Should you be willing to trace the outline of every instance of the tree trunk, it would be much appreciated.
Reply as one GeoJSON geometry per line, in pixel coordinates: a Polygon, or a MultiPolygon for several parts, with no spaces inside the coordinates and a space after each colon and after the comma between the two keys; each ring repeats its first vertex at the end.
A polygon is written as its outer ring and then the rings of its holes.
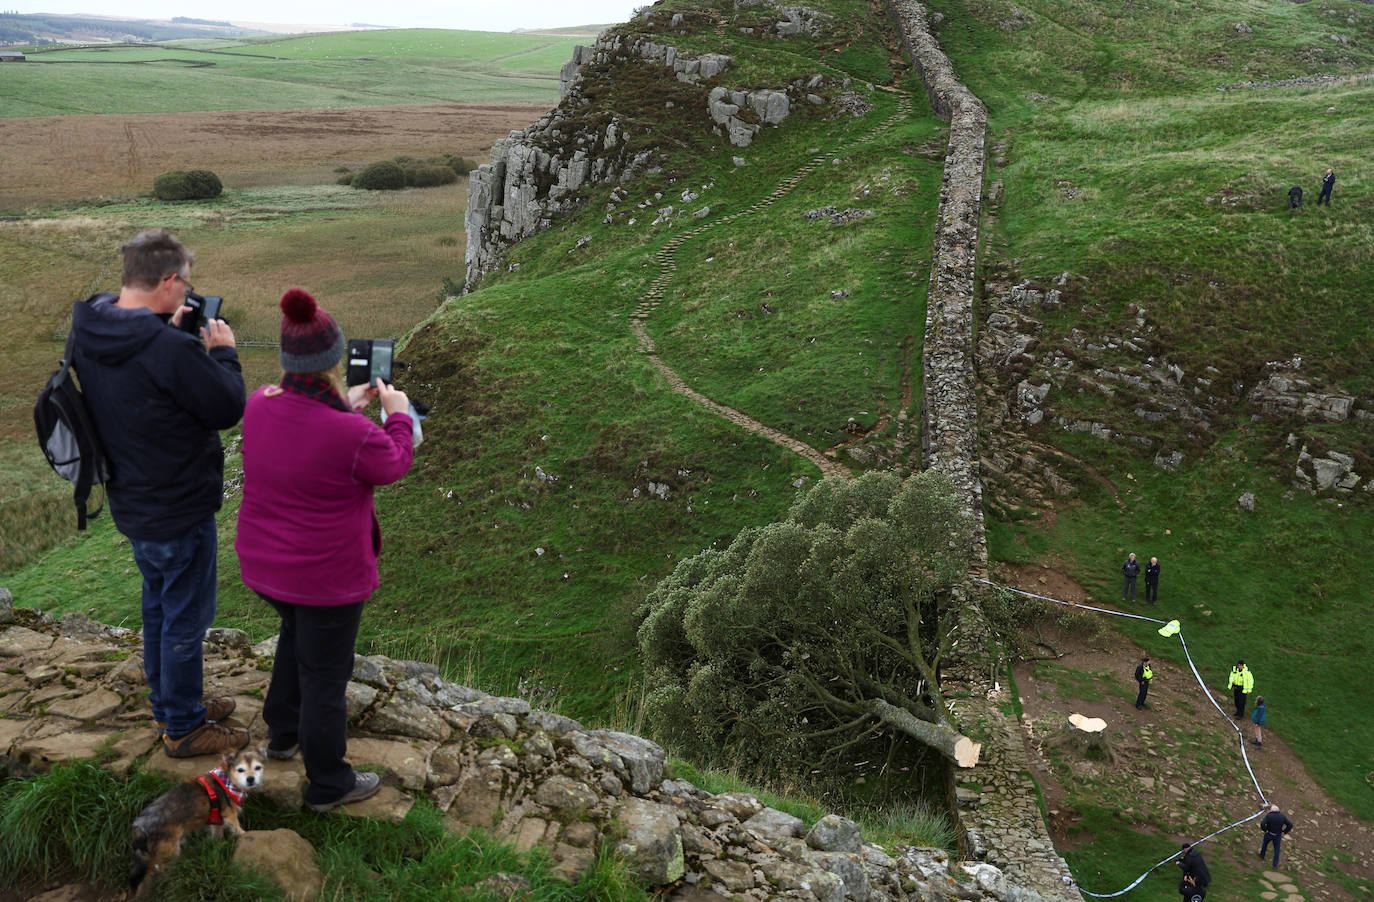
{"type": "Polygon", "coordinates": [[[884,722],[939,752],[960,767],[968,768],[977,765],[981,752],[981,744],[977,743],[946,725],[931,723],[919,719],[906,710],[897,707],[881,699],[869,699],[866,704],[868,710],[884,722]]]}

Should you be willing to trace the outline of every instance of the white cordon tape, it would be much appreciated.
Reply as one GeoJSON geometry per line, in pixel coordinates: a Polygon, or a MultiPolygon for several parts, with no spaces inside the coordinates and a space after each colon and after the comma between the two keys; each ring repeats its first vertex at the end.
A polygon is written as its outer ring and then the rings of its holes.
{"type": "MultiPolygon", "coordinates": [[[[1268,807],[1268,801],[1251,767],[1245,747],[1243,732],[1216,702],[1196,668],[1180,630],[1177,635],[1189,666],[1205,697],[1237,734],[1242,760],[1260,798],[1262,807],[1255,814],[1219,829],[1196,841],[1192,845],[1197,845],[1220,834],[1245,824],[1265,814],[1268,807]]],[[[971,577],[975,581],[999,589],[1069,607],[1165,625],[1166,621],[1139,615],[1069,602],[1011,587],[1002,585],[977,577],[971,577]]],[[[1093,893],[1078,885],[1078,889],[1082,894],[1096,898],[1111,898],[1125,894],[1135,888],[1150,874],[1160,867],[1179,857],[1181,850],[1149,868],[1124,889],[1108,894],[1093,893]]]]}

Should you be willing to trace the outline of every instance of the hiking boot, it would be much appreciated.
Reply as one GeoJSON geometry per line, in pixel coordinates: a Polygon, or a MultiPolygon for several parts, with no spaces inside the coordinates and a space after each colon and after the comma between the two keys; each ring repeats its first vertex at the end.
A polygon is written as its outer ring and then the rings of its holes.
{"type": "Polygon", "coordinates": [[[307,803],[306,807],[317,813],[325,813],[341,805],[359,801],[369,798],[377,793],[380,788],[380,776],[374,773],[354,771],[355,781],[354,787],[338,799],[329,802],[319,803],[307,803]]]}
{"type": "Polygon", "coordinates": [[[215,723],[207,722],[179,738],[163,734],[164,749],[167,755],[174,758],[186,758],[216,754],[239,750],[249,743],[249,734],[246,729],[232,728],[215,723]]]}
{"type": "MultiPolygon", "coordinates": [[[[236,700],[230,697],[205,698],[202,703],[206,710],[206,721],[220,721],[231,715],[236,708],[236,700]]],[[[155,721],[156,727],[165,732],[166,724],[162,721],[155,721]]]]}
{"type": "Polygon", "coordinates": [[[204,699],[203,704],[206,709],[206,720],[218,722],[230,716],[236,708],[236,700],[231,697],[215,697],[204,699]]]}
{"type": "Polygon", "coordinates": [[[266,752],[268,758],[278,760],[286,760],[292,758],[299,750],[299,745],[298,743],[280,748],[275,748],[269,743],[266,752]]]}

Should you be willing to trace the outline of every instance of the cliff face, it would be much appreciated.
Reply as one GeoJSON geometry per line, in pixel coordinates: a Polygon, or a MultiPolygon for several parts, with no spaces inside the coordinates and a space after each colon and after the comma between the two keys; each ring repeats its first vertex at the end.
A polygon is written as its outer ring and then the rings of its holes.
{"type": "MultiPolygon", "coordinates": [[[[578,46],[560,73],[561,103],[534,124],[494,144],[490,161],[470,174],[467,216],[466,284],[469,289],[499,265],[502,253],[512,244],[549,226],[556,217],[579,207],[585,186],[626,182],[655,165],[662,133],[675,127],[663,121],[672,110],[681,140],[703,145],[723,139],[734,147],[747,147],[764,127],[779,125],[800,103],[819,107],[833,102],[831,95],[848,81],[814,73],[774,88],[732,86],[733,58],[719,53],[688,54],[671,43],[673,32],[687,33],[694,26],[682,16],[650,13],[640,20],[603,33],[592,46],[578,46]],[[642,31],[645,27],[663,31],[666,38],[642,31]],[[644,115],[627,116],[625,110],[638,110],[644,115]]],[[[768,32],[779,39],[822,33],[830,17],[801,7],[777,8],[768,32]]],[[[741,5],[771,7],[767,2],[741,5]]]]}
{"type": "MultiPolygon", "coordinates": [[[[559,874],[575,881],[605,844],[624,857],[640,881],[672,899],[788,899],[862,902],[959,899],[971,902],[1041,902],[1043,896],[1010,882],[1002,870],[987,863],[955,861],[944,850],[912,847],[887,850],[865,840],[857,822],[830,814],[810,826],[742,791],[715,795],[669,775],[663,748],[639,736],[587,727],[563,715],[535,710],[524,699],[499,697],[449,682],[429,663],[358,656],[347,692],[350,763],[385,774],[379,796],[349,808],[355,814],[399,821],[420,796],[431,800],[454,830],[482,828],[523,849],[547,847],[559,874]]],[[[1,605],[0,663],[0,770],[13,774],[38,773],[65,759],[97,758],[119,772],[138,765],[182,780],[205,772],[218,763],[217,758],[167,759],[145,698],[140,642],[135,633],[70,614],[57,621],[31,610],[13,610],[1,605]]],[[[237,630],[210,630],[205,655],[206,692],[234,697],[238,707],[229,722],[247,727],[255,740],[267,741],[260,715],[276,639],[253,645],[237,630]]],[[[279,805],[299,806],[305,774],[299,758],[269,762],[262,793],[279,805]]],[[[258,840],[249,821],[240,848],[258,840]]]]}

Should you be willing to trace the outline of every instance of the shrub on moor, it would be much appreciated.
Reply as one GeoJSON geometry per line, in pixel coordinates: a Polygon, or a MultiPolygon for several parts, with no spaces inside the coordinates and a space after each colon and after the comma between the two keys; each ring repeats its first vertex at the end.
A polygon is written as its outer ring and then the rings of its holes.
{"type": "Polygon", "coordinates": [[[406,187],[406,177],[405,172],[400,165],[392,161],[380,161],[369,165],[354,176],[351,183],[353,187],[371,190],[397,190],[406,187]]]}

